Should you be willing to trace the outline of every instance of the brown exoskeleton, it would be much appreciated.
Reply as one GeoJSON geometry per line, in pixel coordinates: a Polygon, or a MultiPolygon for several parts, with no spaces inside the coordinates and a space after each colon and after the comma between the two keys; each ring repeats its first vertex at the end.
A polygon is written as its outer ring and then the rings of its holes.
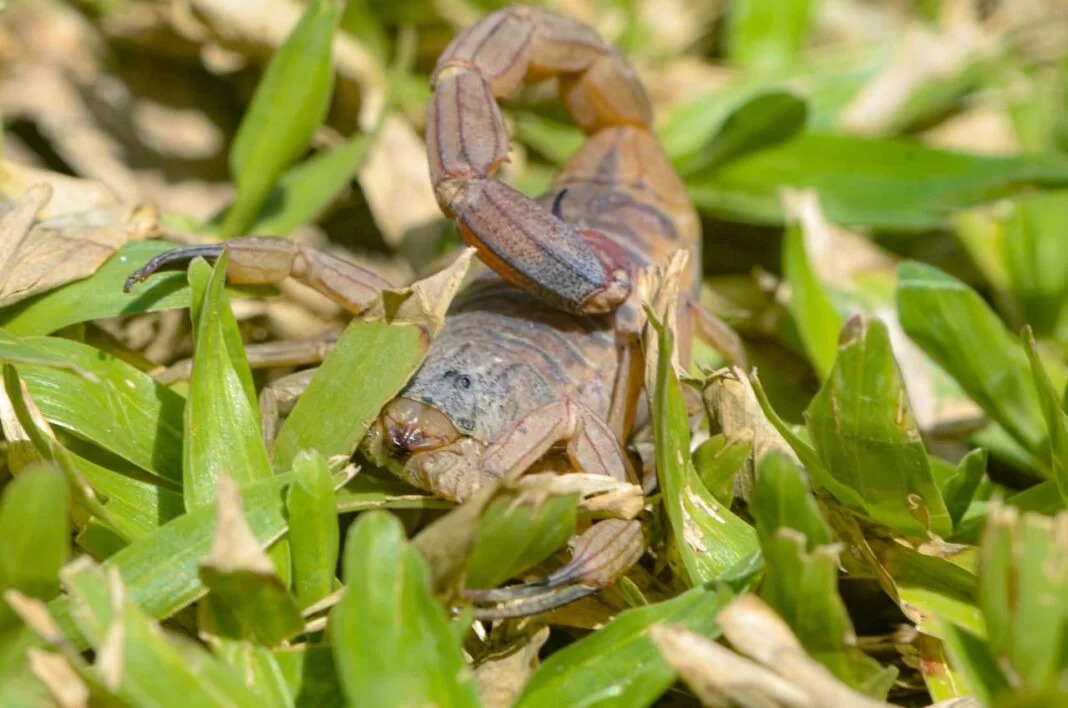
{"type": "MultiPolygon", "coordinates": [[[[385,407],[363,443],[365,453],[420,488],[459,502],[486,485],[536,468],[607,476],[621,483],[639,483],[622,448],[645,420],[643,361],[639,335],[640,305],[631,294],[632,278],[645,267],[666,263],[678,249],[699,250],[700,224],[683,185],[651,132],[651,105],[636,75],[619,53],[587,26],[546,10],[515,5],[495,13],[461,33],[447,48],[435,68],[427,131],[431,178],[439,204],[486,264],[451,305],[444,329],[433,342],[425,362],[400,396],[385,407]],[[556,78],[562,102],[589,139],[555,179],[548,194],[535,202],[493,177],[508,155],[509,136],[496,101],[513,95],[524,82],[556,78]]],[[[545,581],[473,594],[487,616],[514,616],[547,609],[587,594],[621,576],[645,551],[637,514],[642,504],[622,503],[615,510],[619,517],[592,524],[574,546],[574,560],[545,581]]],[[[343,261],[280,240],[253,238],[168,252],[142,268],[131,280],[204,256],[230,251],[229,279],[236,282],[276,282],[287,276],[300,277],[357,313],[383,283],[369,273],[343,261]]],[[[690,305],[679,310],[684,353],[686,334],[701,328],[699,309],[690,305]]],[[[681,288],[692,295],[699,283],[695,256],[682,279],[681,288]]]]}

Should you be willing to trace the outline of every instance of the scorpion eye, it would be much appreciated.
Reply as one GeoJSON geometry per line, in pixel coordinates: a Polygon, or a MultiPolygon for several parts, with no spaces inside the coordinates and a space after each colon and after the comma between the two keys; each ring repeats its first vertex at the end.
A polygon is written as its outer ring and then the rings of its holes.
{"type": "Polygon", "coordinates": [[[470,376],[466,375],[460,375],[456,380],[456,385],[461,388],[466,390],[471,388],[472,382],[470,376]]]}
{"type": "Polygon", "coordinates": [[[466,431],[470,431],[474,429],[475,425],[474,421],[468,418],[462,418],[456,421],[459,427],[466,431]]]}

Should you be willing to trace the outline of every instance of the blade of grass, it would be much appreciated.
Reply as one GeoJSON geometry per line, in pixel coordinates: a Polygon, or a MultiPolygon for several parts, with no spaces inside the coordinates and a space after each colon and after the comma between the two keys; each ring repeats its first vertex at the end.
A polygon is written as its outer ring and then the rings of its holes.
{"type": "Polygon", "coordinates": [[[193,295],[194,351],[188,403],[186,408],[183,459],[183,490],[187,510],[195,509],[214,500],[220,473],[230,475],[241,485],[264,479],[273,473],[262,438],[259,413],[249,369],[235,319],[222,291],[227,265],[225,253],[212,270],[203,260],[194,261],[188,274],[193,295]]]}
{"type": "Polygon", "coordinates": [[[333,480],[326,460],[314,451],[303,451],[296,456],[293,465],[294,484],[290,487],[287,500],[290,529],[289,536],[292,554],[294,589],[300,606],[307,607],[326,596],[335,589],[335,570],[338,558],[340,541],[333,480]]]}
{"type": "Polygon", "coordinates": [[[479,699],[458,644],[454,642],[443,610],[431,594],[426,566],[416,550],[407,542],[401,522],[387,512],[372,511],[361,515],[350,528],[346,541],[344,575],[348,590],[331,615],[330,622],[340,683],[349,702],[371,705],[430,705],[479,706],[479,699]]]}
{"type": "Polygon", "coordinates": [[[333,93],[334,75],[332,64],[332,50],[335,31],[341,18],[342,4],[339,0],[313,0],[307,6],[301,19],[269,63],[238,129],[230,155],[230,167],[237,189],[237,198],[224,217],[220,232],[230,237],[245,233],[260,211],[283,171],[307,149],[316,130],[324,118],[333,93]]]}

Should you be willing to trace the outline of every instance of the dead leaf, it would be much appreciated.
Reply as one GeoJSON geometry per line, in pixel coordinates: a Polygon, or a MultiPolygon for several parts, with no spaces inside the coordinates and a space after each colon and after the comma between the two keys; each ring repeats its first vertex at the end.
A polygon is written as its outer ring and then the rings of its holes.
{"type": "Polygon", "coordinates": [[[442,218],[432,187],[427,168],[428,160],[425,144],[416,133],[410,122],[398,114],[392,113],[385,118],[377,136],[369,146],[364,162],[358,174],[360,185],[370,209],[386,243],[395,248],[401,244],[406,233],[442,218]],[[403,195],[404,208],[398,208],[398,195],[403,195]]]}
{"type": "Polygon", "coordinates": [[[88,705],[89,689],[63,656],[32,647],[27,652],[30,669],[47,689],[57,704],[63,708],[83,708],[88,705]]]}
{"type": "Polygon", "coordinates": [[[484,706],[488,708],[504,708],[512,705],[538,665],[538,653],[548,638],[550,632],[548,627],[541,627],[534,632],[525,636],[524,641],[509,646],[507,651],[495,653],[492,657],[479,663],[474,670],[475,681],[484,706]]]}
{"type": "Polygon", "coordinates": [[[816,708],[805,692],[778,676],[772,671],[684,627],[655,625],[649,629],[649,636],[668,664],[706,706],[752,706],[794,708],[816,708]]]}
{"type": "Polygon", "coordinates": [[[271,576],[275,575],[274,566],[248,525],[244,514],[238,485],[228,476],[220,475],[218,482],[217,511],[217,522],[210,555],[202,565],[209,567],[220,573],[248,572],[271,576]]]}
{"type": "Polygon", "coordinates": [[[873,708],[886,707],[886,703],[872,699],[855,691],[837,679],[830,671],[810,657],[789,627],[768,605],[754,595],[748,594],[733,601],[719,612],[717,620],[725,636],[737,650],[769,668],[807,695],[814,706],[849,706],[857,708],[873,708]]]}
{"type": "Polygon", "coordinates": [[[751,493],[756,469],[767,454],[775,452],[785,455],[796,464],[800,465],[798,458],[787,442],[767,419],[757,400],[751,381],[739,368],[719,370],[710,376],[703,391],[703,398],[708,412],[719,425],[728,443],[751,443],[751,452],[744,468],[735,477],[733,495],[747,501],[751,493]]]}
{"type": "Polygon", "coordinates": [[[471,266],[475,250],[466,247],[447,268],[404,289],[383,291],[377,300],[370,305],[361,317],[368,321],[381,321],[399,324],[413,324],[425,327],[434,336],[443,328],[445,315],[452,300],[462,284],[471,266]]]}
{"type": "MultiPolygon", "coordinates": [[[[78,212],[66,212],[67,204],[53,210],[53,215],[42,221],[34,221],[50,202],[55,193],[50,183],[40,183],[30,187],[18,198],[0,205],[0,307],[7,305],[91,275],[119,248],[131,239],[142,239],[155,235],[158,230],[158,217],[155,209],[147,205],[106,206],[78,212]]],[[[61,182],[63,198],[76,202],[86,200],[85,194],[75,196],[75,189],[67,179],[61,182]]],[[[89,194],[100,195],[94,188],[90,188],[89,194]]]]}
{"type": "Polygon", "coordinates": [[[117,205],[118,199],[114,192],[97,180],[76,178],[50,171],[27,166],[6,160],[0,163],[0,196],[10,199],[25,193],[34,185],[45,184],[52,189],[52,197],[39,212],[40,218],[44,219],[67,214],[72,214],[102,207],[117,205]]]}

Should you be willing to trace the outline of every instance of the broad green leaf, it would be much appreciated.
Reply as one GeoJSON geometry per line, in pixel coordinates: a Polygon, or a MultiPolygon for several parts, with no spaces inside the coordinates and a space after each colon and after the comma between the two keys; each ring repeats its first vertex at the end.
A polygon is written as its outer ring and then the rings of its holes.
{"type": "Polygon", "coordinates": [[[1035,186],[1068,185],[1068,161],[1036,157],[988,157],[936,150],[901,140],[878,140],[831,134],[803,134],[795,139],[743,157],[711,171],[692,176],[687,182],[690,194],[699,210],[709,215],[764,224],[783,224],[784,217],[779,195],[782,187],[815,188],[827,217],[832,223],[904,232],[919,232],[946,227],[954,210],[1002,198],[1035,186]]]}
{"type": "Polygon", "coordinates": [[[1068,291],[1068,251],[1063,248],[1064,220],[1068,210],[1068,191],[1024,195],[1014,202],[1004,221],[1005,236],[1004,240],[1005,258],[1010,288],[1022,307],[1024,318],[1040,336],[1052,334],[1060,321],[1068,291]]]}
{"type": "Polygon", "coordinates": [[[238,129],[230,155],[230,167],[237,189],[237,198],[224,217],[221,232],[230,237],[247,232],[283,171],[307,149],[316,130],[325,116],[333,93],[332,49],[334,36],[343,9],[340,0],[313,0],[307,6],[301,19],[269,63],[238,129]]]}
{"type": "Polygon", "coordinates": [[[419,326],[353,321],[347,328],[316,374],[279,432],[275,444],[275,468],[281,470],[288,469],[300,450],[315,449],[325,457],[351,454],[385,403],[397,394],[422,362],[429,342],[426,330],[419,326]]]}
{"type": "Polygon", "coordinates": [[[1050,380],[1047,372],[1039,357],[1036,344],[1030,329],[1026,329],[1024,334],[1027,341],[1025,351],[1028,357],[1036,387],[1038,391],[1048,434],[1052,475],[1057,486],[1064,504],[1068,507],[1068,416],[1062,408],[1060,399],[1050,380]]]}
{"type": "Polygon", "coordinates": [[[681,625],[713,640],[720,634],[714,616],[730,598],[730,593],[695,588],[670,600],[621,612],[601,629],[551,655],[531,678],[516,703],[516,708],[533,708],[562,706],[627,706],[650,705],[666,691],[675,680],[675,676],[647,636],[648,627],[659,623],[681,625]]]}
{"type": "Polygon", "coordinates": [[[897,305],[901,324],[908,335],[945,370],[953,376],[967,393],[1034,456],[1045,450],[1045,428],[1038,396],[1026,355],[998,318],[976,292],[960,281],[931,266],[906,261],[898,269],[897,305]]]}
{"type": "Polygon", "coordinates": [[[498,495],[483,512],[479,522],[478,537],[467,564],[466,586],[470,588],[489,588],[494,587],[549,557],[552,553],[560,549],[575,532],[577,513],[577,497],[572,494],[534,501],[505,492],[498,495]]]}
{"type": "Polygon", "coordinates": [[[815,3],[811,0],[783,0],[773,3],[756,0],[735,0],[731,3],[728,16],[726,41],[728,57],[732,62],[756,72],[771,72],[790,69],[795,62],[808,34],[814,15],[815,3]]]}
{"type": "Polygon", "coordinates": [[[657,477],[676,550],[681,557],[688,582],[695,586],[713,580],[758,548],[755,531],[708,492],[697,473],[690,456],[690,441],[689,418],[678,379],[671,362],[674,343],[670,330],[649,318],[657,330],[659,345],[655,390],[652,407],[657,477]]]}
{"type": "Polygon", "coordinates": [[[1018,676],[1022,685],[1035,689],[1054,686],[1068,675],[1068,512],[1062,512],[1052,519],[1038,514],[1021,514],[1010,507],[996,508],[989,514],[981,549],[979,601],[986,621],[988,643],[991,653],[1010,666],[1013,675],[1018,676]]]}
{"type": "Polygon", "coordinates": [[[336,148],[319,153],[292,167],[282,174],[275,188],[268,196],[258,216],[248,229],[252,233],[288,235],[298,226],[315,221],[350,183],[362,164],[371,139],[368,135],[358,134],[336,148]]]}
{"type": "Polygon", "coordinates": [[[321,599],[334,590],[335,576],[340,540],[333,481],[326,459],[312,451],[304,451],[296,456],[293,465],[294,482],[289,489],[287,504],[290,530],[289,537],[292,555],[294,589],[300,607],[306,607],[321,599]]]}
{"type": "Polygon", "coordinates": [[[844,320],[835,308],[827,292],[812,268],[806,255],[803,229],[799,223],[787,227],[783,245],[782,265],[784,277],[791,291],[787,307],[796,326],[806,353],[814,368],[822,380],[826,380],[834,364],[838,349],[837,340],[844,320]]]}
{"type": "MultiPolygon", "coordinates": [[[[206,594],[206,589],[198,576],[198,563],[209,554],[215,526],[216,507],[213,502],[176,518],[150,534],[136,540],[105,561],[101,567],[106,571],[114,567],[122,576],[130,601],[156,619],[168,617],[206,594]]],[[[291,483],[291,475],[279,475],[242,489],[243,508],[248,525],[262,545],[269,546],[287,531],[284,500],[286,487],[291,483]]],[[[69,616],[69,605],[63,597],[49,603],[54,615],[63,618],[69,616]]]]}
{"type": "Polygon", "coordinates": [[[845,324],[834,369],[806,412],[808,427],[815,446],[835,482],[828,488],[841,502],[900,533],[924,537],[930,532],[946,537],[952,532],[952,522],[933,477],[929,460],[910,411],[904,386],[890,347],[886,326],[879,320],[854,317],[845,324]],[[847,494],[838,494],[841,489],[849,490],[847,494]]]}
{"type": "Polygon", "coordinates": [[[147,240],[128,242],[95,273],[86,279],[74,282],[56,290],[32,297],[0,311],[0,326],[17,335],[45,335],[70,325],[95,319],[189,306],[189,295],[186,279],[179,273],[167,273],[155,277],[148,283],[139,287],[131,294],[123,293],[123,284],[130,274],[153,257],[173,248],[173,244],[160,241],[147,240]]]}
{"type": "Polygon", "coordinates": [[[113,453],[159,478],[176,484],[181,480],[182,442],[182,422],[186,399],[116,357],[75,341],[48,337],[28,337],[24,341],[35,348],[63,358],[92,376],[84,376],[57,368],[33,365],[20,365],[17,370],[25,382],[33,399],[49,423],[113,453]]]}
{"type": "Polygon", "coordinates": [[[74,616],[82,632],[97,653],[98,661],[106,654],[118,664],[106,668],[97,664],[97,671],[112,678],[102,680],[116,698],[133,705],[175,706],[204,705],[262,706],[260,699],[241,682],[240,675],[200,646],[177,635],[165,635],[159,626],[138,606],[123,597],[121,586],[99,569],[82,563],[65,573],[64,581],[71,598],[74,616]]]}
{"type": "Polygon", "coordinates": [[[194,352],[185,419],[183,463],[183,489],[186,508],[192,510],[214,500],[220,474],[226,474],[242,485],[267,478],[273,474],[262,437],[258,407],[236,320],[222,291],[228,260],[224,252],[212,271],[203,260],[194,261],[189,271],[190,283],[193,292],[194,352]]]}
{"type": "MultiPolygon", "coordinates": [[[[70,555],[70,541],[69,504],[67,484],[61,472],[48,464],[28,468],[7,485],[0,500],[0,535],[3,551],[0,555],[0,592],[12,588],[32,598],[49,599],[59,591],[58,572],[70,555]]],[[[9,629],[15,622],[7,603],[0,604],[0,629],[9,629]]]]}
{"type": "Polygon", "coordinates": [[[444,611],[431,594],[426,566],[416,550],[409,544],[399,521],[387,512],[372,511],[361,515],[349,530],[345,546],[344,577],[348,591],[331,614],[330,627],[340,683],[350,703],[372,705],[425,705],[478,706],[479,699],[459,646],[453,640],[444,611]]]}
{"type": "Polygon", "coordinates": [[[0,329],[0,361],[10,364],[29,364],[64,369],[88,378],[92,378],[93,374],[80,368],[76,363],[68,360],[60,354],[35,346],[33,341],[16,336],[4,329],[0,329]]]}
{"type": "Polygon", "coordinates": [[[832,543],[831,532],[819,509],[800,468],[784,455],[776,452],[768,454],[760,464],[748,510],[756,521],[756,528],[763,545],[782,528],[792,529],[804,536],[807,542],[804,551],[811,552],[817,547],[832,543]]]}
{"type": "Polygon", "coordinates": [[[803,129],[807,115],[807,106],[803,99],[785,91],[775,90],[754,93],[749,89],[740,99],[732,96],[729,91],[700,99],[677,110],[662,132],[665,147],[677,170],[684,176],[708,172],[735,159],[793,138],[803,129]]]}

